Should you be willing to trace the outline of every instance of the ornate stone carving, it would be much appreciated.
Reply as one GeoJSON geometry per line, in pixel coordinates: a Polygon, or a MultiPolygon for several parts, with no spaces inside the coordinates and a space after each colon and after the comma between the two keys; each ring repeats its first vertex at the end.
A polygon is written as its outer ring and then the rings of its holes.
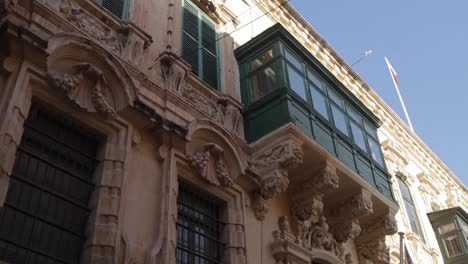
{"type": "Polygon", "coordinates": [[[379,264],[388,263],[388,250],[385,244],[385,236],[395,234],[397,231],[396,221],[394,216],[396,212],[389,209],[389,212],[382,216],[377,219],[367,226],[363,228],[362,234],[356,241],[359,258],[362,263],[366,263],[379,264]]]}
{"type": "Polygon", "coordinates": [[[223,120],[222,118],[222,123],[223,125],[226,129],[235,133],[238,135],[240,134],[240,125],[242,121],[242,115],[238,108],[237,108],[228,102],[228,100],[220,100],[221,109],[223,120]]]}
{"type": "Polygon", "coordinates": [[[0,0],[0,22],[3,22],[4,17],[7,17],[5,16],[13,10],[11,9],[17,6],[17,0],[0,0]]]}
{"type": "Polygon", "coordinates": [[[195,170],[198,174],[201,177],[210,183],[217,186],[231,186],[233,183],[232,178],[229,176],[225,162],[224,156],[224,152],[222,148],[216,144],[212,143],[208,143],[200,147],[201,148],[192,155],[188,157],[190,164],[195,170]]]}
{"type": "Polygon", "coordinates": [[[256,173],[260,188],[255,194],[255,202],[260,205],[255,208],[262,210],[255,213],[259,220],[263,220],[266,210],[266,206],[259,206],[267,200],[273,198],[276,194],[286,191],[289,184],[288,169],[296,166],[303,161],[303,153],[300,145],[292,141],[286,141],[271,148],[259,155],[251,162],[249,164],[252,170],[256,173]]]}
{"type": "Polygon", "coordinates": [[[220,105],[211,100],[204,96],[193,88],[190,84],[182,85],[182,88],[180,92],[183,97],[191,103],[194,107],[202,112],[211,120],[220,124],[223,124],[223,117],[220,105]]]}
{"type": "Polygon", "coordinates": [[[184,83],[187,72],[184,68],[177,64],[176,65],[175,58],[170,54],[168,53],[162,57],[160,62],[161,64],[161,74],[163,82],[164,88],[167,89],[172,90],[176,92],[180,92],[180,88],[184,83]]]}
{"type": "Polygon", "coordinates": [[[446,189],[447,197],[446,202],[448,207],[452,207],[461,206],[462,204],[460,197],[461,195],[459,191],[459,188],[454,184],[449,184],[451,185],[447,185],[445,189],[446,189]]]}
{"type": "Polygon", "coordinates": [[[94,16],[82,9],[80,5],[76,1],[70,0],[53,1],[43,0],[39,0],[60,14],[75,27],[105,46],[114,53],[134,64],[139,64],[142,60],[144,51],[151,41],[151,38],[147,41],[132,33],[129,29],[128,24],[117,29],[113,29],[107,26],[94,16]]]}
{"type": "Polygon", "coordinates": [[[278,164],[284,168],[294,167],[302,163],[303,159],[303,154],[302,149],[300,145],[292,141],[288,141],[277,145],[255,158],[255,160],[250,163],[251,168],[256,171],[260,171],[268,168],[272,166],[276,166],[278,164]]]}
{"type": "Polygon", "coordinates": [[[266,215],[269,210],[269,205],[267,200],[263,198],[263,196],[258,192],[254,192],[254,196],[252,208],[254,211],[255,216],[258,220],[262,221],[264,220],[266,215]]]}
{"type": "Polygon", "coordinates": [[[331,212],[333,225],[332,226],[332,232],[336,238],[337,242],[342,244],[351,239],[355,239],[359,236],[361,232],[361,228],[359,218],[369,215],[373,213],[373,209],[372,196],[370,192],[362,188],[358,194],[353,196],[350,200],[344,202],[338,206],[331,212]]]}
{"type": "Polygon", "coordinates": [[[357,249],[359,254],[359,258],[361,263],[370,264],[384,264],[388,263],[388,253],[387,255],[388,250],[385,244],[385,236],[377,239],[366,241],[368,242],[358,244],[357,249]]]}
{"type": "Polygon", "coordinates": [[[49,77],[52,85],[64,91],[70,100],[74,102],[82,108],[90,112],[98,112],[108,117],[117,114],[113,108],[107,101],[103,93],[105,89],[108,89],[108,82],[102,71],[90,63],[78,63],[71,67],[70,71],[60,75],[51,74],[49,77]]]}
{"type": "Polygon", "coordinates": [[[312,257],[312,252],[308,249],[301,246],[296,243],[294,235],[290,232],[290,228],[288,218],[285,216],[281,216],[278,221],[278,230],[273,232],[273,236],[274,240],[271,246],[273,256],[277,264],[310,264],[312,257]]]}

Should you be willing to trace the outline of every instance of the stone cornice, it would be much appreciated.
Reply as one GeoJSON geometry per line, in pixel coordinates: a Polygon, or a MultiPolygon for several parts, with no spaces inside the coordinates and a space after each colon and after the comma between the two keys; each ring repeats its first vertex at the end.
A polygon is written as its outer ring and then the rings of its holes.
{"type": "MultiPolygon", "coordinates": [[[[406,149],[414,154],[413,156],[421,160],[426,167],[430,168],[431,172],[437,174],[437,170],[441,170],[445,176],[454,181],[465,189],[467,189],[464,185],[454,174],[430,149],[419,137],[418,135],[411,131],[408,127],[398,116],[375,92],[346,62],[324,39],[298,12],[291,4],[285,3],[281,8],[277,9],[269,14],[270,18],[281,23],[331,71],[337,78],[366,104],[383,122],[383,126],[387,129],[394,135],[402,135],[397,138],[403,141],[406,149]]],[[[258,6],[266,12],[282,4],[281,0],[270,1],[265,5],[258,6]]],[[[256,0],[257,4],[263,1],[256,0]]]]}

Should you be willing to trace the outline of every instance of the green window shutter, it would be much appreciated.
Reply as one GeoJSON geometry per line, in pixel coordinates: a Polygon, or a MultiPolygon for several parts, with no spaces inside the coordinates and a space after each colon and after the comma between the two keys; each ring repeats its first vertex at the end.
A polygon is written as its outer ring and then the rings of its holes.
{"type": "Polygon", "coordinates": [[[218,89],[218,53],[217,38],[216,25],[207,18],[204,15],[201,10],[200,10],[188,1],[184,1],[183,6],[182,37],[182,57],[186,62],[190,64],[194,73],[211,86],[218,89]]]}
{"type": "Polygon", "coordinates": [[[97,0],[98,3],[105,8],[118,17],[125,20],[128,18],[129,0],[97,0]]]}

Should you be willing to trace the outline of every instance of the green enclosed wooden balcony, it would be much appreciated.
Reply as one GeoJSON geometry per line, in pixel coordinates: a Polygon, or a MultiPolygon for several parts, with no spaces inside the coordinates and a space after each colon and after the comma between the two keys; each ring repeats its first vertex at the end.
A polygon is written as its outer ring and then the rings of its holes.
{"type": "Polygon", "coordinates": [[[316,142],[393,201],[393,195],[389,178],[378,137],[377,130],[381,121],[369,110],[335,77],[287,31],[281,25],[277,24],[237,49],[234,53],[239,63],[242,100],[245,106],[244,111],[244,117],[245,137],[248,142],[253,142],[283,126],[288,123],[293,123],[316,142]]]}

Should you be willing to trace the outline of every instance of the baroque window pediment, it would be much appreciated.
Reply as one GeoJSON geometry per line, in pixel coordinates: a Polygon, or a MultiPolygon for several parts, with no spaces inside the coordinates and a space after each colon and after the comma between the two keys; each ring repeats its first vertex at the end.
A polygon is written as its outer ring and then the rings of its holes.
{"type": "Polygon", "coordinates": [[[101,114],[106,117],[110,117],[115,115],[127,106],[133,104],[133,101],[136,97],[136,88],[131,78],[119,62],[108,52],[93,41],[77,34],[68,33],[58,35],[49,40],[48,47],[49,55],[47,59],[47,66],[49,81],[50,85],[64,95],[82,109],[88,112],[101,114]]]}

